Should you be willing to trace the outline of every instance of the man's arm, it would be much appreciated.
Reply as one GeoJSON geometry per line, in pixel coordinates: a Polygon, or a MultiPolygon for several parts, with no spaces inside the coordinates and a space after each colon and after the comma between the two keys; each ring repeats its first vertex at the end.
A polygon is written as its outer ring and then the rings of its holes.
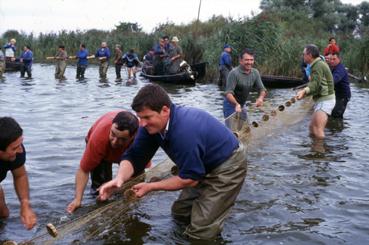
{"type": "Polygon", "coordinates": [[[258,107],[263,105],[263,102],[266,95],[267,94],[265,90],[262,90],[259,95],[259,96],[256,100],[256,106],[258,107]]]}
{"type": "Polygon", "coordinates": [[[226,96],[227,100],[232,104],[235,106],[235,111],[237,112],[241,112],[241,106],[237,101],[232,93],[227,93],[226,96]]]}
{"type": "Polygon", "coordinates": [[[186,187],[193,187],[197,185],[198,181],[190,179],[183,179],[178,176],[174,176],[167,179],[161,181],[149,183],[145,183],[145,182],[134,185],[132,188],[135,193],[137,197],[141,197],[148,193],[152,191],[164,190],[169,191],[173,191],[185,188],[186,187]]]}
{"type": "Polygon", "coordinates": [[[75,181],[75,197],[73,201],[68,205],[67,210],[70,213],[74,212],[75,210],[81,206],[81,203],[83,198],[83,194],[88,181],[88,179],[89,173],[82,170],[80,166],[76,174],[75,181]]]}
{"type": "Polygon", "coordinates": [[[29,194],[29,188],[28,179],[25,167],[24,165],[12,171],[14,183],[14,185],[17,195],[21,205],[21,209],[20,213],[21,219],[23,223],[27,229],[32,229],[35,224],[36,224],[37,218],[30,205],[29,194]]]}
{"type": "Polygon", "coordinates": [[[117,189],[121,187],[123,183],[124,183],[132,177],[134,173],[134,168],[131,162],[127,160],[124,160],[120,162],[120,164],[117,175],[114,179],[102,185],[99,189],[99,196],[98,198],[103,201],[108,199],[117,189]]]}

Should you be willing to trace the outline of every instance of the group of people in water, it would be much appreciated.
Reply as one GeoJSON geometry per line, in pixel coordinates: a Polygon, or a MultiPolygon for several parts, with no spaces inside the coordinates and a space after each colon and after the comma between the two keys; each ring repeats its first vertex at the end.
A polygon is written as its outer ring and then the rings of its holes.
{"type": "MultiPolygon", "coordinates": [[[[85,139],[86,147],[75,176],[75,195],[66,208],[67,212],[72,213],[82,205],[84,191],[90,176],[92,193],[98,195],[99,200],[106,200],[129,179],[138,175],[151,166],[151,160],[160,146],[177,166],[179,171],[178,175],[154,182],[136,184],[131,188],[137,197],[142,197],[152,191],[164,190],[168,191],[183,190],[172,206],[173,217],[187,223],[184,234],[193,239],[213,239],[221,233],[224,222],[242,187],[247,171],[245,147],[227,126],[203,110],[184,106],[179,106],[172,102],[166,91],[157,84],[148,84],[140,89],[133,100],[131,106],[136,115],[128,111],[122,110],[108,112],[100,117],[91,127],[85,139]],[[112,163],[120,163],[116,178],[112,176],[112,163]]],[[[341,118],[351,96],[346,71],[341,63],[337,52],[331,52],[326,55],[329,65],[319,57],[319,48],[311,43],[303,49],[304,62],[310,66],[307,86],[297,92],[296,99],[312,96],[315,102],[313,114],[310,125],[310,131],[313,136],[320,139],[324,138],[324,130],[329,115],[341,118]]],[[[23,143],[23,131],[19,124],[11,117],[0,117],[0,182],[5,178],[8,171],[12,172],[14,179],[14,185],[21,204],[20,218],[28,230],[36,224],[36,216],[30,205],[29,191],[27,173],[25,167],[26,152],[23,143]]],[[[258,107],[262,106],[267,92],[263,84],[258,70],[254,68],[254,52],[250,49],[244,49],[239,55],[239,65],[229,71],[226,77],[225,92],[223,107],[224,117],[228,117],[235,113],[239,113],[243,119],[247,120],[247,109],[246,100],[251,90],[256,89],[259,93],[254,104],[258,107]]],[[[105,42],[95,55],[103,64],[111,56],[105,42]]],[[[4,193],[0,186],[0,217],[8,217],[9,211],[5,202],[4,193]]],[[[220,73],[225,77],[224,68],[229,68],[229,58],[222,54],[220,58],[220,73]]],[[[75,57],[87,59],[88,53],[83,45],[75,57]]],[[[67,56],[64,47],[60,47],[56,57],[63,59],[67,56]]],[[[106,74],[107,66],[101,65],[101,75],[106,74]]],[[[226,44],[223,49],[229,54],[232,47],[226,44]]],[[[83,67],[77,67],[77,74],[83,75],[83,67]]],[[[165,47],[159,42],[158,51],[165,47]]],[[[116,58],[121,57],[121,53],[117,52],[116,58]]],[[[58,71],[64,68],[59,66],[58,71]]]]}
{"type": "MultiPolygon", "coordinates": [[[[107,77],[107,73],[110,58],[113,58],[117,82],[122,80],[121,74],[122,66],[126,64],[129,79],[136,77],[137,68],[141,66],[142,63],[133,49],[123,54],[121,45],[116,44],[113,56],[106,42],[102,42],[100,47],[95,54],[90,54],[85,44],[81,44],[77,53],[73,56],[68,56],[64,45],[59,45],[55,55],[46,57],[47,60],[55,60],[55,78],[61,80],[66,80],[65,73],[67,65],[67,60],[77,60],[77,64],[76,79],[85,79],[85,72],[88,65],[88,60],[96,58],[99,63],[99,78],[104,81],[107,77]]],[[[148,51],[143,58],[144,71],[151,75],[174,74],[178,72],[183,58],[183,51],[179,44],[179,40],[177,36],[173,36],[169,42],[169,36],[162,36],[154,47],[148,51]]],[[[32,73],[33,53],[30,46],[24,46],[24,49],[19,58],[16,58],[16,39],[11,39],[7,44],[3,46],[5,53],[0,49],[0,78],[4,74],[6,63],[18,61],[21,63],[21,76],[23,79],[27,72],[27,78],[32,78],[32,73]]]]}
{"type": "MultiPolygon", "coordinates": [[[[53,56],[46,57],[47,60],[55,60],[55,78],[61,80],[67,79],[64,75],[67,65],[67,60],[77,60],[76,79],[84,79],[86,69],[89,63],[87,60],[97,58],[99,63],[99,77],[103,80],[107,78],[107,72],[109,65],[109,61],[112,55],[110,50],[106,42],[102,42],[100,47],[95,54],[90,55],[90,54],[84,43],[80,45],[78,52],[73,56],[68,56],[64,45],[59,45],[56,54],[53,56]]],[[[21,78],[25,78],[25,73],[27,73],[27,78],[32,78],[32,74],[33,52],[29,46],[24,46],[24,49],[19,58],[16,58],[15,54],[16,48],[16,39],[11,39],[9,43],[3,46],[5,53],[0,49],[0,76],[1,78],[5,70],[6,63],[9,63],[18,61],[22,64],[20,68],[21,74],[21,78]]],[[[121,49],[121,45],[117,44],[115,47],[114,61],[116,76],[116,81],[121,81],[121,70],[123,65],[126,64],[128,75],[128,79],[134,78],[136,77],[137,67],[141,65],[141,63],[137,55],[133,49],[131,49],[127,52],[123,54],[121,49]]]]}
{"type": "MultiPolygon", "coordinates": [[[[315,138],[324,139],[324,130],[330,115],[334,118],[342,118],[351,97],[350,87],[348,77],[348,73],[340,58],[340,49],[336,43],[335,38],[329,38],[329,44],[324,50],[324,56],[320,55],[318,47],[312,44],[306,46],[303,52],[303,57],[304,67],[303,72],[306,77],[306,87],[300,90],[296,95],[296,99],[301,99],[307,95],[311,95],[315,102],[314,111],[310,125],[310,132],[315,138]]],[[[246,49],[239,55],[239,66],[235,68],[232,67],[232,59],[231,57],[232,47],[226,43],[219,59],[219,85],[225,88],[225,96],[223,106],[224,117],[227,118],[236,112],[240,113],[242,119],[247,121],[247,109],[246,102],[249,92],[256,89],[259,93],[259,97],[256,99],[255,106],[258,107],[263,105],[263,100],[266,95],[266,90],[261,80],[259,72],[253,67],[254,61],[254,55],[251,50],[246,49]]]]}

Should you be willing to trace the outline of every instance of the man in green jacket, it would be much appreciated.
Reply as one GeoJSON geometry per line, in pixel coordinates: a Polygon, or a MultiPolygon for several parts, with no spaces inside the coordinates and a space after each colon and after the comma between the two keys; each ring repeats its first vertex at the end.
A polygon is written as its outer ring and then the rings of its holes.
{"type": "Polygon", "coordinates": [[[311,135],[318,139],[322,139],[325,137],[324,130],[328,120],[328,116],[331,115],[332,109],[334,108],[335,102],[334,84],[333,77],[328,64],[321,60],[319,56],[319,51],[318,47],[312,44],[310,44],[305,47],[303,52],[304,58],[304,62],[311,65],[311,69],[310,80],[305,88],[297,92],[297,99],[301,99],[308,95],[312,95],[315,103],[314,108],[314,112],[309,127],[311,135]]]}

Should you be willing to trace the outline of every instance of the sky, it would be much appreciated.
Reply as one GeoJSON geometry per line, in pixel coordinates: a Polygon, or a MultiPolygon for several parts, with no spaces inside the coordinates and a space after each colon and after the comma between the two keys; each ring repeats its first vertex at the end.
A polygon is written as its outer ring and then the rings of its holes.
{"type": "MultiPolygon", "coordinates": [[[[161,0],[157,1],[153,0],[20,0],[14,1],[4,0],[0,0],[0,35],[6,31],[11,29],[35,34],[53,32],[57,32],[63,30],[86,30],[90,29],[111,30],[121,22],[130,22],[137,23],[142,27],[145,32],[151,32],[159,23],[173,22],[176,24],[187,24],[192,21],[197,19],[198,11],[200,0],[161,0]]],[[[239,18],[250,17],[254,14],[260,13],[260,0],[201,0],[200,21],[206,21],[214,15],[222,15],[225,17],[239,18]]],[[[363,0],[340,0],[344,3],[359,4],[363,0]]]]}

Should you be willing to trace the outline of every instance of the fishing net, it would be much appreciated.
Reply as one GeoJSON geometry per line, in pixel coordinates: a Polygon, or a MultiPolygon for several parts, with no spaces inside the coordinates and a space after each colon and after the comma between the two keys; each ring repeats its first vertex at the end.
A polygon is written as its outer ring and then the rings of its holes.
{"type": "MultiPolygon", "coordinates": [[[[22,244],[76,244],[92,242],[98,240],[106,241],[112,235],[111,230],[117,230],[124,229],[124,223],[129,221],[133,216],[126,214],[134,208],[138,201],[130,191],[131,187],[137,183],[144,181],[148,182],[157,181],[177,174],[176,168],[172,161],[167,159],[140,175],[132,179],[124,184],[115,195],[115,199],[107,203],[98,204],[92,207],[92,210],[81,216],[75,219],[67,221],[54,223],[58,234],[55,237],[51,236],[46,229],[31,240],[21,243],[22,244]]],[[[250,113],[249,122],[245,120],[237,113],[230,116],[227,121],[235,135],[247,146],[248,150],[257,144],[257,141],[288,128],[289,126],[297,123],[306,117],[313,105],[311,98],[297,101],[293,98],[283,104],[276,106],[267,108],[259,109],[258,113],[250,113]]]]}

